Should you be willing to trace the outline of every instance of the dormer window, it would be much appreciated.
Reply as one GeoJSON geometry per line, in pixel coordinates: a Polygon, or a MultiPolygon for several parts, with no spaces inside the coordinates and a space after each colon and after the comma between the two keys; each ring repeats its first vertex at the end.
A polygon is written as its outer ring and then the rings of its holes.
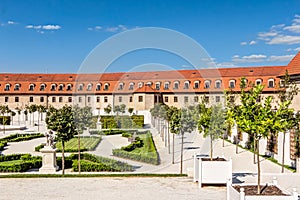
{"type": "Polygon", "coordinates": [[[134,88],[134,83],[132,81],[129,85],[129,90],[133,90],[134,88]]]}
{"type": "Polygon", "coordinates": [[[40,87],[40,91],[44,91],[46,86],[44,85],[46,84],[41,84],[40,87]]]}
{"type": "Polygon", "coordinates": [[[82,91],[83,89],[83,84],[79,84],[78,89],[78,91],[82,91]]]}
{"type": "Polygon", "coordinates": [[[268,88],[274,88],[275,84],[274,83],[274,79],[269,79],[268,82],[268,88]]]}
{"type": "Polygon", "coordinates": [[[20,89],[20,84],[15,84],[14,91],[19,91],[20,89]]]}
{"type": "Polygon", "coordinates": [[[72,89],[72,84],[68,84],[66,89],[67,91],[71,91],[72,89]]]}
{"type": "Polygon", "coordinates": [[[35,85],[34,84],[30,84],[29,87],[29,91],[33,91],[35,87],[35,85]]]}
{"type": "Polygon", "coordinates": [[[164,89],[166,90],[170,89],[169,88],[170,83],[169,82],[165,82],[164,85],[164,89]]]}
{"type": "Polygon", "coordinates": [[[51,87],[51,91],[55,91],[56,89],[56,84],[52,84],[51,87]]]}
{"type": "Polygon", "coordinates": [[[139,82],[138,85],[139,88],[143,87],[143,82],[139,82]]]}
{"type": "Polygon", "coordinates": [[[185,81],[184,84],[184,89],[189,89],[190,83],[189,81],[185,81]]]}
{"type": "Polygon", "coordinates": [[[104,89],[106,92],[109,88],[109,83],[105,83],[104,88],[104,89]]]}
{"type": "Polygon", "coordinates": [[[5,87],[4,91],[5,90],[6,91],[10,91],[11,84],[10,86],[10,84],[6,84],[5,87]]]}
{"type": "Polygon", "coordinates": [[[146,83],[147,86],[151,86],[152,84],[152,82],[150,81],[146,83]]]}
{"type": "Polygon", "coordinates": [[[215,87],[216,89],[220,89],[221,87],[221,80],[216,80],[215,83],[215,87]]]}
{"type": "Polygon", "coordinates": [[[199,89],[199,84],[200,86],[199,81],[195,81],[194,84],[194,89],[199,89]]]}
{"type": "Polygon", "coordinates": [[[229,83],[229,88],[235,88],[235,80],[230,80],[229,83]]]}
{"type": "Polygon", "coordinates": [[[211,81],[210,80],[206,80],[204,83],[204,89],[209,89],[210,87],[211,81]]]}
{"type": "Polygon", "coordinates": [[[179,81],[175,81],[174,84],[174,89],[179,89],[179,81]]]}
{"type": "Polygon", "coordinates": [[[90,82],[87,86],[87,91],[91,91],[92,89],[92,84],[90,82]]]}
{"type": "Polygon", "coordinates": [[[96,86],[96,91],[100,91],[101,89],[101,84],[99,82],[96,86]]]}
{"type": "Polygon", "coordinates": [[[63,84],[60,84],[58,88],[59,91],[62,91],[64,86],[63,84]]]}
{"type": "Polygon", "coordinates": [[[124,83],[119,83],[118,91],[119,90],[123,90],[124,88],[124,83]]]}
{"type": "Polygon", "coordinates": [[[160,90],[160,87],[161,83],[160,82],[156,82],[155,87],[156,90],[160,90]]]}
{"type": "Polygon", "coordinates": [[[256,85],[261,85],[262,83],[262,79],[256,79],[255,84],[256,85]]]}

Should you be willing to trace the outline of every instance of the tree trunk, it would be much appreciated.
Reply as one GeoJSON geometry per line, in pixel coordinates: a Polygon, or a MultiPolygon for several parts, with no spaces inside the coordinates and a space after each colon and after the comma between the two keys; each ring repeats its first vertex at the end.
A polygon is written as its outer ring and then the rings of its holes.
{"type": "Polygon", "coordinates": [[[256,147],[256,139],[254,139],[253,144],[254,142],[253,147],[253,153],[254,151],[253,156],[253,163],[256,164],[256,154],[255,153],[257,148],[256,147]]]}
{"type": "Polygon", "coordinates": [[[169,122],[167,123],[167,127],[168,141],[168,154],[170,154],[170,135],[169,126],[169,122]]]}
{"type": "Polygon", "coordinates": [[[175,158],[174,160],[175,154],[175,133],[173,133],[173,137],[171,138],[173,138],[172,151],[172,164],[174,164],[174,162],[175,158]]]}
{"type": "Polygon", "coordinates": [[[38,112],[38,133],[39,131],[39,122],[40,112],[38,112]]]}
{"type": "Polygon", "coordinates": [[[184,173],[183,172],[183,146],[184,136],[184,132],[182,132],[181,136],[182,134],[181,147],[181,153],[180,168],[180,174],[184,173]]]}
{"type": "Polygon", "coordinates": [[[257,158],[257,166],[258,174],[257,172],[258,176],[258,179],[257,184],[258,182],[257,187],[257,194],[260,194],[261,189],[260,185],[261,175],[260,170],[261,172],[260,168],[260,164],[259,153],[259,140],[257,140],[257,146],[256,150],[257,158]]]}
{"type": "Polygon", "coordinates": [[[211,136],[210,139],[210,160],[213,160],[213,140],[211,136]]]}
{"type": "Polygon", "coordinates": [[[78,171],[80,175],[81,171],[81,164],[80,161],[81,163],[80,156],[80,134],[78,131],[78,171]]]}
{"type": "Polygon", "coordinates": [[[64,155],[65,145],[64,141],[62,139],[62,175],[66,174],[65,173],[65,159],[64,155]]]}
{"type": "Polygon", "coordinates": [[[281,173],[284,173],[284,167],[285,153],[285,142],[286,134],[287,133],[283,132],[283,146],[282,157],[282,161],[281,166],[282,164],[281,173]]]}

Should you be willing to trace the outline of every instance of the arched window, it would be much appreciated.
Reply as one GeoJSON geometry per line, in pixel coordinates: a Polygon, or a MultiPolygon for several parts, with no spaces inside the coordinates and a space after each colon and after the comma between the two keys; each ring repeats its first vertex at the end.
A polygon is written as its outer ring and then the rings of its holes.
{"type": "Polygon", "coordinates": [[[109,83],[105,83],[104,85],[104,89],[105,91],[109,89],[109,83]]]}
{"type": "Polygon", "coordinates": [[[35,84],[30,84],[29,87],[29,91],[33,91],[35,87],[35,84]]]}
{"type": "Polygon", "coordinates": [[[210,80],[206,80],[204,83],[204,89],[209,89],[210,87],[211,81],[210,80]]]}
{"type": "Polygon", "coordinates": [[[155,84],[155,88],[156,90],[160,90],[160,88],[161,82],[156,82],[155,84]]]}
{"type": "Polygon", "coordinates": [[[215,88],[220,89],[221,87],[221,80],[216,80],[215,83],[215,88]]]}
{"type": "Polygon", "coordinates": [[[262,83],[262,79],[256,79],[255,84],[256,85],[261,85],[262,83]]]}
{"type": "Polygon", "coordinates": [[[45,84],[41,84],[40,87],[40,91],[44,91],[46,86],[45,84]]]}
{"type": "Polygon", "coordinates": [[[15,84],[14,91],[19,91],[20,89],[20,84],[15,84]]]}
{"type": "Polygon", "coordinates": [[[119,83],[118,91],[119,90],[123,90],[124,88],[124,83],[119,83]]]}
{"type": "Polygon", "coordinates": [[[169,89],[170,82],[165,82],[164,85],[164,89],[167,90],[169,89]]]}
{"type": "Polygon", "coordinates": [[[58,86],[58,90],[61,91],[62,91],[64,86],[65,85],[61,84],[58,86]]]}
{"type": "Polygon", "coordinates": [[[143,87],[143,82],[139,82],[138,85],[139,88],[143,87]]]}
{"type": "Polygon", "coordinates": [[[91,91],[92,89],[92,83],[89,83],[87,86],[87,91],[91,91]]]}
{"type": "Polygon", "coordinates": [[[199,89],[200,85],[200,81],[194,81],[194,89],[199,89]]]}
{"type": "Polygon", "coordinates": [[[146,84],[147,86],[151,86],[152,84],[151,80],[150,82],[149,80],[146,84]]]}
{"type": "Polygon", "coordinates": [[[230,80],[229,83],[229,88],[235,88],[236,81],[234,80],[230,80]]]}
{"type": "Polygon", "coordinates": [[[79,84],[78,89],[78,91],[82,91],[83,89],[83,84],[79,84]]]}
{"type": "Polygon", "coordinates": [[[189,89],[190,85],[190,81],[185,81],[184,84],[184,89],[189,89]]]}
{"type": "Polygon", "coordinates": [[[175,81],[174,84],[174,89],[179,89],[179,84],[180,82],[179,81],[175,81]]]}
{"type": "Polygon", "coordinates": [[[55,91],[56,89],[56,84],[51,84],[51,91],[55,91]]]}
{"type": "Polygon", "coordinates": [[[268,80],[268,88],[274,88],[275,86],[275,82],[273,78],[272,78],[268,80]]]}
{"type": "Polygon", "coordinates": [[[129,90],[133,90],[134,88],[134,83],[132,81],[129,85],[129,90]]]}
{"type": "Polygon", "coordinates": [[[101,84],[99,82],[96,86],[96,91],[100,91],[101,89],[101,84]]]}
{"type": "Polygon", "coordinates": [[[67,84],[67,89],[65,90],[70,91],[72,90],[72,84],[67,84]]]}

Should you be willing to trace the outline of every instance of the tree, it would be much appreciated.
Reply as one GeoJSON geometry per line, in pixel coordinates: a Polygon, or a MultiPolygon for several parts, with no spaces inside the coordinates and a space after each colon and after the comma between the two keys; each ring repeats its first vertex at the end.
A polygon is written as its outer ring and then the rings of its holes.
{"type": "Polygon", "coordinates": [[[295,83],[291,81],[287,71],[286,72],[284,78],[281,80],[280,85],[279,95],[279,100],[277,103],[279,107],[279,108],[274,114],[272,127],[270,127],[272,133],[278,134],[276,133],[281,132],[283,133],[283,138],[282,142],[283,146],[282,153],[282,159],[281,164],[282,166],[281,173],[284,173],[285,148],[286,132],[296,127],[297,127],[298,123],[295,117],[294,113],[294,109],[290,108],[292,101],[294,97],[298,93],[298,89],[295,83]]]}
{"type": "Polygon", "coordinates": [[[17,113],[11,110],[10,112],[11,116],[11,123],[13,126],[13,118],[16,114],[17,113]]]}
{"type": "Polygon", "coordinates": [[[82,134],[85,128],[90,127],[92,124],[92,119],[93,115],[92,114],[92,108],[87,106],[82,108],[81,108],[77,105],[73,107],[73,114],[75,122],[76,129],[78,134],[78,169],[79,175],[81,172],[80,153],[80,134],[82,134]]]}
{"type": "Polygon", "coordinates": [[[133,113],[134,109],[132,108],[128,108],[128,113],[130,113],[130,115],[133,113]]]}
{"type": "Polygon", "coordinates": [[[121,104],[120,107],[120,111],[123,115],[124,114],[126,109],[126,105],[125,104],[121,104]]]}
{"type": "Polygon", "coordinates": [[[262,85],[251,85],[250,89],[247,92],[243,86],[245,85],[245,80],[246,79],[242,78],[241,83],[241,92],[240,97],[241,101],[240,110],[240,115],[236,117],[237,123],[241,130],[249,134],[254,139],[256,146],[254,152],[257,157],[257,169],[258,173],[257,186],[257,194],[261,194],[261,187],[260,185],[261,173],[259,155],[259,142],[261,138],[266,138],[268,137],[273,118],[273,112],[271,108],[271,103],[272,99],[270,96],[265,99],[263,104],[261,101],[261,94],[263,90],[264,86],[262,85]]]}
{"type": "Polygon", "coordinates": [[[175,162],[175,157],[174,159],[175,153],[175,134],[179,134],[180,132],[181,125],[180,122],[181,117],[181,113],[179,109],[173,106],[172,105],[168,111],[168,114],[170,118],[170,131],[173,135],[172,155],[172,164],[176,163],[175,162]]]}
{"type": "Polygon", "coordinates": [[[212,106],[207,108],[204,103],[201,107],[201,111],[200,116],[198,123],[198,128],[200,132],[204,132],[204,137],[209,137],[210,139],[210,158],[212,161],[213,157],[213,141],[219,138],[223,135],[224,135],[224,131],[226,127],[225,120],[225,112],[221,104],[216,105],[212,105],[212,106]]]}
{"type": "Polygon", "coordinates": [[[8,117],[7,114],[11,112],[8,106],[6,105],[0,105],[0,113],[2,114],[3,118],[2,117],[3,129],[3,134],[5,134],[5,126],[8,121],[8,117]]]}
{"type": "Polygon", "coordinates": [[[71,106],[65,106],[60,109],[50,109],[47,113],[46,122],[47,124],[47,128],[56,132],[56,136],[59,142],[60,140],[62,144],[62,173],[64,176],[65,172],[65,158],[64,154],[65,148],[65,142],[66,142],[72,138],[73,138],[74,134],[78,134],[77,131],[73,114],[73,111],[71,106]]]}
{"type": "Polygon", "coordinates": [[[32,115],[33,119],[32,122],[33,120],[33,125],[35,125],[34,120],[34,114],[37,110],[37,105],[33,104],[29,106],[29,111],[32,115]]]}
{"type": "Polygon", "coordinates": [[[118,105],[114,106],[114,110],[113,108],[114,114],[115,112],[118,117],[119,113],[120,111],[121,113],[121,107],[118,105]]]}
{"type": "Polygon", "coordinates": [[[110,114],[112,110],[112,108],[110,104],[108,104],[107,107],[104,108],[104,112],[108,114],[110,114]]]}
{"type": "Polygon", "coordinates": [[[16,107],[16,110],[18,114],[18,122],[20,126],[20,121],[21,109],[18,107],[16,107]]]}

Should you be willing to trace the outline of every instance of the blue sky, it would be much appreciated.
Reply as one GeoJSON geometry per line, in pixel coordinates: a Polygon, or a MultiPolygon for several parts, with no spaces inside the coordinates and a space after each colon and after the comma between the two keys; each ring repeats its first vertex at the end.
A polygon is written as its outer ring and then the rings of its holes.
{"type": "MultiPolygon", "coordinates": [[[[86,57],[98,44],[123,31],[134,30],[135,28],[156,27],[171,29],[186,35],[200,44],[209,54],[217,67],[227,67],[273,65],[286,65],[289,61],[300,49],[300,0],[294,0],[285,1],[281,0],[226,0],[134,0],[100,0],[96,1],[88,0],[42,0],[0,0],[0,72],[24,73],[76,73],[86,57]]],[[[110,65],[108,71],[127,71],[139,66],[149,63],[158,63],[176,69],[188,69],[191,63],[169,52],[165,52],[155,49],[147,49],[131,52],[122,56],[110,65]]]]}

